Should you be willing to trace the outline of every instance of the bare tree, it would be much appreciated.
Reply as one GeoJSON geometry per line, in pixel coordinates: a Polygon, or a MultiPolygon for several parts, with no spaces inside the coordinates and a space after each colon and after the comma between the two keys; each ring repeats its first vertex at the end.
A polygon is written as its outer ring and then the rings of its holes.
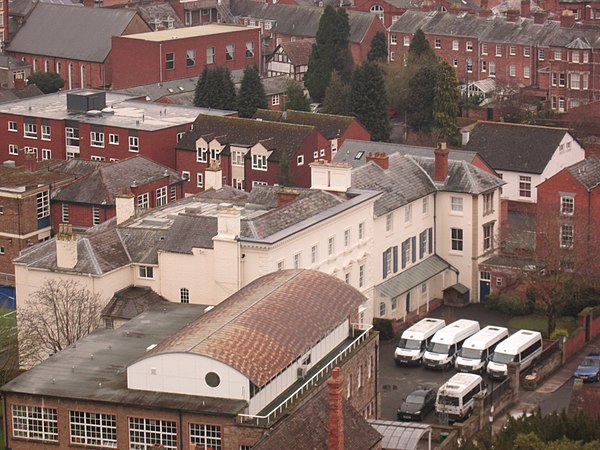
{"type": "Polygon", "coordinates": [[[100,320],[100,314],[102,307],[99,294],[93,294],[79,283],[71,280],[47,280],[42,287],[33,294],[26,306],[18,310],[18,333],[19,353],[22,366],[32,365],[43,360],[49,355],[60,351],[72,344],[98,327],[100,320]]]}
{"type": "Polygon", "coordinates": [[[15,311],[9,311],[0,315],[0,386],[18,374],[19,365],[18,364],[17,337],[15,317],[15,311]]]}

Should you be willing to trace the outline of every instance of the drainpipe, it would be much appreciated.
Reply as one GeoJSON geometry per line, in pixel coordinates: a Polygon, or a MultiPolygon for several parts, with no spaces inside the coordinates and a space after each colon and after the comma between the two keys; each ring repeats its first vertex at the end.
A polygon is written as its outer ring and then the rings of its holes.
{"type": "Polygon", "coordinates": [[[159,43],[159,82],[161,83],[163,82],[162,63],[162,43],[159,43]]]}
{"type": "Polygon", "coordinates": [[[179,417],[179,448],[182,450],[183,450],[183,434],[182,419],[182,415],[181,410],[178,411],[179,417]]]}

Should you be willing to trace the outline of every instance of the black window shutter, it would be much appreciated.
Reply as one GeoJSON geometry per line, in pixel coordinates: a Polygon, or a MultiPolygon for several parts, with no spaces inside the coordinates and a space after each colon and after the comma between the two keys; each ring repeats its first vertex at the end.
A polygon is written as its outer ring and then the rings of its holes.
{"type": "Polygon", "coordinates": [[[426,231],[424,231],[419,234],[419,259],[422,259],[424,255],[425,251],[425,235],[426,231]]]}
{"type": "Polygon", "coordinates": [[[383,278],[385,279],[387,275],[388,270],[387,263],[387,256],[389,249],[383,252],[383,278]]]}
{"type": "Polygon", "coordinates": [[[394,246],[393,249],[393,269],[394,273],[397,273],[398,271],[398,246],[394,246]]]}
{"type": "Polygon", "coordinates": [[[414,235],[411,239],[412,260],[413,264],[416,260],[416,238],[414,235]]]}
{"type": "Polygon", "coordinates": [[[428,230],[428,247],[429,245],[428,252],[429,254],[433,253],[433,230],[434,229],[430,228],[428,230]]]}
{"type": "Polygon", "coordinates": [[[402,242],[401,252],[402,262],[402,268],[403,270],[406,266],[407,261],[406,258],[406,246],[408,242],[407,241],[403,241],[405,242],[402,242]]]}

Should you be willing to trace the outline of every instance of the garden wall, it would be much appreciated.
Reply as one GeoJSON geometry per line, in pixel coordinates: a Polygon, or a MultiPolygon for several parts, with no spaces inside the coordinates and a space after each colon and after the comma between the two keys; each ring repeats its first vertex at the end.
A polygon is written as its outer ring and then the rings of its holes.
{"type": "Polygon", "coordinates": [[[564,352],[566,360],[570,359],[590,341],[600,334],[600,313],[596,318],[595,316],[593,308],[586,308],[579,314],[578,319],[579,328],[571,334],[565,344],[564,352]]]}

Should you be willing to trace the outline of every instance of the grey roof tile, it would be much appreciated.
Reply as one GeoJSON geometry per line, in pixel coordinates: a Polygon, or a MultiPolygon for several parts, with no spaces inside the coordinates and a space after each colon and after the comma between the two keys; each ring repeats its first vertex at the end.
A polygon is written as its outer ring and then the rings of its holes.
{"type": "Polygon", "coordinates": [[[156,3],[147,5],[141,4],[137,5],[136,9],[144,21],[152,28],[157,20],[163,25],[167,25],[167,20],[171,22],[173,28],[182,28],[185,26],[173,8],[169,3],[156,3]]]}
{"type": "Polygon", "coordinates": [[[590,190],[597,188],[600,184],[600,160],[594,155],[593,155],[567,168],[568,172],[576,179],[587,189],[590,190]]]}
{"type": "Polygon", "coordinates": [[[164,241],[159,247],[160,250],[176,253],[181,253],[192,254],[192,248],[213,248],[213,242],[212,238],[217,235],[217,217],[198,216],[185,214],[179,214],[175,219],[164,241]]]}
{"type": "Polygon", "coordinates": [[[103,309],[100,316],[116,319],[130,320],[147,310],[158,305],[165,305],[170,302],[156,293],[150,287],[140,286],[130,286],[115,293],[111,299],[103,309]]]}
{"type": "Polygon", "coordinates": [[[313,126],[320,130],[322,135],[328,139],[335,139],[341,136],[352,123],[356,120],[354,117],[337,115],[320,114],[308,112],[291,110],[281,111],[261,110],[257,110],[253,118],[271,121],[302,125],[313,126]]]}

